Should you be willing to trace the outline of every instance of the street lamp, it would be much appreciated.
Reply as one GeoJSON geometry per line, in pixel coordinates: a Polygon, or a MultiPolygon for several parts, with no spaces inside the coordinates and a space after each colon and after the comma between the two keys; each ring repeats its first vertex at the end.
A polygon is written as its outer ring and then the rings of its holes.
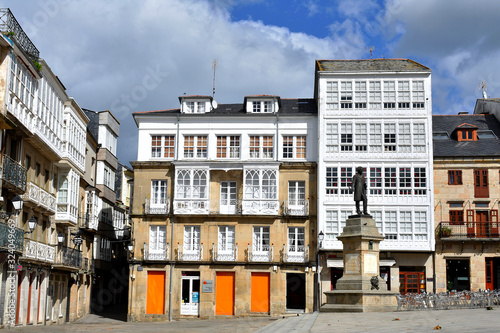
{"type": "Polygon", "coordinates": [[[12,204],[16,212],[16,216],[22,209],[23,205],[23,199],[18,195],[16,195],[12,200],[12,204]]]}
{"type": "MultiPolygon", "coordinates": [[[[25,231],[25,234],[31,234],[35,229],[37,224],[37,220],[33,217],[29,219],[28,222],[29,231],[25,231]]],[[[21,205],[22,207],[22,204],[21,205]]]]}
{"type": "Polygon", "coordinates": [[[318,235],[319,244],[319,248],[322,248],[322,243],[324,239],[324,234],[321,230],[320,233],[318,235]]]}
{"type": "Polygon", "coordinates": [[[82,243],[83,240],[82,240],[81,236],[77,233],[73,239],[74,240],[72,240],[76,247],[77,245],[78,249],[79,247],[82,243]]]}
{"type": "Polygon", "coordinates": [[[57,238],[59,245],[63,245],[61,244],[63,243],[65,239],[64,232],[63,234],[62,232],[58,234],[57,238]]]}
{"type": "Polygon", "coordinates": [[[128,249],[130,253],[133,253],[134,247],[133,241],[130,241],[127,246],[128,249]]]}

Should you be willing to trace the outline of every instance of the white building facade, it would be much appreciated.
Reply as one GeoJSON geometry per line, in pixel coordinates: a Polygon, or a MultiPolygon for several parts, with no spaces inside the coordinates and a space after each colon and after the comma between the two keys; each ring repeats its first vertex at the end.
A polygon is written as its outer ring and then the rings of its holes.
{"type": "Polygon", "coordinates": [[[324,235],[319,253],[321,273],[320,291],[332,290],[343,272],[342,243],[336,238],[341,234],[347,217],[356,213],[351,186],[351,180],[358,166],[363,167],[367,185],[368,209],[385,240],[381,242],[380,273],[392,291],[405,293],[409,292],[432,291],[434,235],[433,220],[433,191],[431,118],[432,112],[431,85],[431,69],[407,59],[374,59],[370,60],[317,60],[316,65],[315,96],[318,106],[318,129],[319,143],[318,174],[318,232],[324,235]]]}

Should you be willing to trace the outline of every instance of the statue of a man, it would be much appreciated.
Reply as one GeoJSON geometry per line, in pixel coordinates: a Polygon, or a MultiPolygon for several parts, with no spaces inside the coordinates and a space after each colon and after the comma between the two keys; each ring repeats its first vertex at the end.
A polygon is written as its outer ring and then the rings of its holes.
{"type": "Polygon", "coordinates": [[[356,214],[361,215],[360,205],[360,201],[363,201],[363,214],[368,216],[367,207],[367,200],[366,191],[367,187],[365,179],[363,175],[363,167],[356,167],[356,173],[352,179],[352,186],[354,193],[354,199],[356,206],[356,214]]]}

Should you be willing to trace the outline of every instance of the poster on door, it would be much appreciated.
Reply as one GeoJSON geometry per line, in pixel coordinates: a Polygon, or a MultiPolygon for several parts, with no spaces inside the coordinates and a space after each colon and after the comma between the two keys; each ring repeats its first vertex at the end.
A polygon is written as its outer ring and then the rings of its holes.
{"type": "Polygon", "coordinates": [[[199,292],[192,292],[192,303],[199,303],[199,292]]]}

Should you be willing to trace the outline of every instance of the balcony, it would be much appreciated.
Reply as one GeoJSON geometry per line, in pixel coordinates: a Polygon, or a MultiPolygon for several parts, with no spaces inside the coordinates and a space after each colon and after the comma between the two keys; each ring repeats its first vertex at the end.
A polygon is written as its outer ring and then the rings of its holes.
{"type": "Polygon", "coordinates": [[[203,255],[203,244],[199,245],[199,249],[184,249],[183,245],[178,244],[177,259],[179,261],[202,261],[203,255]]]}
{"type": "Polygon", "coordinates": [[[174,214],[192,214],[201,215],[209,213],[209,199],[174,199],[174,214]]]}
{"type": "Polygon", "coordinates": [[[279,211],[280,205],[278,200],[265,200],[253,199],[249,200],[245,199],[242,202],[242,210],[243,214],[248,215],[278,215],[279,211]]]}
{"type": "Polygon", "coordinates": [[[165,248],[161,249],[151,249],[148,244],[144,244],[144,256],[143,260],[154,261],[166,261],[170,259],[169,243],[167,243],[165,248]]]}
{"type": "Polygon", "coordinates": [[[27,189],[26,193],[22,195],[23,200],[27,203],[31,203],[36,206],[41,207],[51,214],[55,214],[56,204],[56,197],[49,193],[32,182],[27,183],[27,189]]]}
{"type": "Polygon", "coordinates": [[[145,201],[145,214],[148,215],[168,215],[170,212],[170,200],[168,199],[165,200],[160,203],[155,203],[150,199],[146,198],[145,201]]]}
{"type": "Polygon", "coordinates": [[[29,239],[26,239],[25,242],[23,257],[30,259],[37,260],[50,263],[54,263],[56,255],[56,247],[51,245],[46,244],[29,239]]]}
{"type": "Polygon", "coordinates": [[[308,216],[309,214],[309,201],[307,200],[288,200],[284,202],[284,207],[283,211],[284,215],[291,216],[308,216]]]}
{"type": "Polygon", "coordinates": [[[487,222],[440,222],[437,232],[441,240],[478,240],[482,241],[491,240],[498,241],[500,240],[499,227],[499,222],[485,221],[487,222]]]}
{"type": "Polygon", "coordinates": [[[5,223],[0,223],[0,248],[7,250],[11,250],[22,253],[23,252],[24,238],[24,230],[16,227],[11,228],[10,226],[5,223]],[[9,236],[12,234],[14,236],[9,236]]]}
{"type": "Polygon", "coordinates": [[[219,215],[228,215],[241,214],[242,210],[242,200],[238,199],[231,199],[227,200],[211,200],[210,203],[211,207],[210,210],[210,214],[219,215]]]}
{"type": "Polygon", "coordinates": [[[111,249],[105,249],[101,248],[100,250],[96,251],[96,254],[95,259],[100,260],[107,261],[111,261],[111,249]]]}
{"type": "Polygon", "coordinates": [[[293,245],[288,247],[284,244],[283,251],[283,261],[289,263],[304,263],[309,261],[309,246],[293,246],[293,245]]]}
{"type": "Polygon", "coordinates": [[[38,61],[39,57],[39,52],[35,46],[31,41],[18,22],[12,13],[9,8],[2,8],[0,11],[0,29],[3,33],[7,33],[11,32],[14,34],[9,38],[13,38],[23,51],[29,56],[32,61],[38,61]]]}
{"type": "Polygon", "coordinates": [[[272,262],[273,260],[273,246],[266,245],[258,246],[260,247],[255,247],[249,244],[248,249],[248,261],[251,262],[272,262]]]}
{"type": "Polygon", "coordinates": [[[2,177],[5,185],[9,185],[19,190],[19,191],[26,192],[27,173],[26,169],[17,162],[12,159],[7,155],[3,155],[3,164],[2,177]]]}
{"type": "Polygon", "coordinates": [[[74,248],[70,248],[65,246],[59,246],[56,260],[53,266],[60,266],[69,268],[80,269],[82,262],[82,252],[74,248]]]}
{"type": "Polygon", "coordinates": [[[84,216],[83,228],[90,230],[97,230],[98,228],[99,221],[98,220],[98,216],[92,215],[87,213],[84,216]]]}
{"type": "Polygon", "coordinates": [[[224,246],[220,246],[218,245],[213,247],[212,258],[213,261],[220,262],[232,262],[237,261],[238,257],[238,245],[224,246]]]}

